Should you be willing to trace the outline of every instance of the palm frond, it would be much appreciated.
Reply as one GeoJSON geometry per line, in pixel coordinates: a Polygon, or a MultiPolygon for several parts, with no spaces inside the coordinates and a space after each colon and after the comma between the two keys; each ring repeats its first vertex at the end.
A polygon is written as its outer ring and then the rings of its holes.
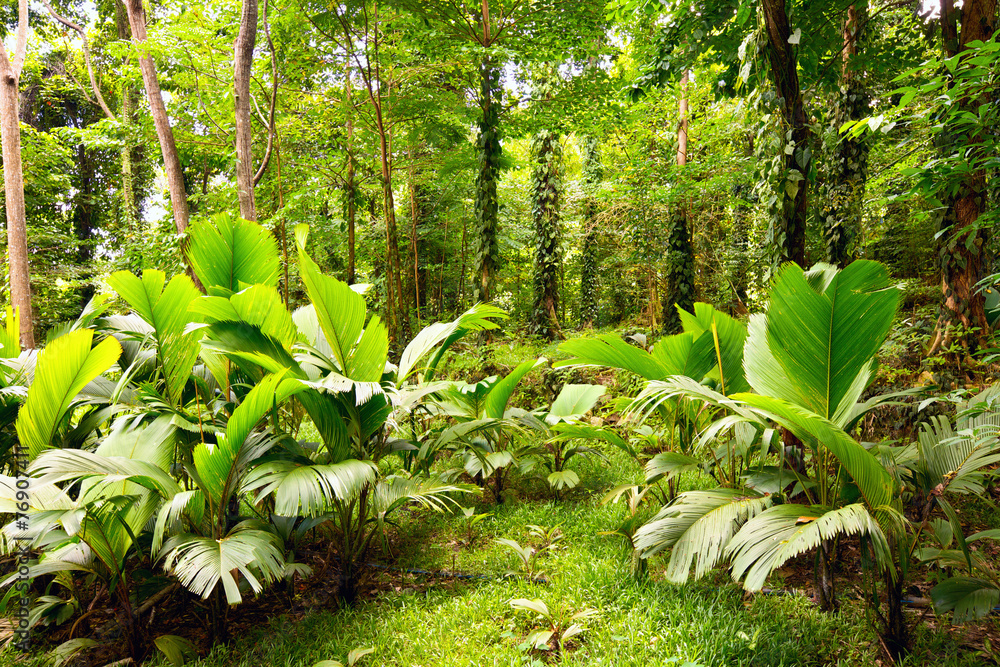
{"type": "Polygon", "coordinates": [[[161,552],[164,568],[176,576],[181,585],[206,600],[221,581],[229,605],[242,602],[237,576],[247,581],[255,593],[261,592],[266,584],[283,577],[285,566],[284,558],[275,535],[265,531],[247,528],[241,524],[237,526],[225,537],[219,540],[190,534],[179,535],[168,539],[161,552]]]}
{"type": "Polygon", "coordinates": [[[695,567],[695,578],[700,578],[717,565],[731,539],[745,522],[771,506],[771,499],[755,492],[736,489],[717,489],[708,491],[692,491],[683,493],[638,530],[633,539],[634,546],[645,558],[668,548],[673,547],[666,575],[670,581],[681,583],[689,579],[692,563],[695,567]]]}
{"type": "Polygon", "coordinates": [[[814,549],[822,542],[843,536],[862,535],[868,537],[874,548],[877,564],[887,568],[892,561],[889,545],[881,528],[875,519],[861,503],[855,503],[837,508],[788,504],[773,506],[747,521],[726,547],[726,557],[731,560],[734,580],[743,580],[746,590],[760,590],[771,573],[790,559],[814,549]]]}

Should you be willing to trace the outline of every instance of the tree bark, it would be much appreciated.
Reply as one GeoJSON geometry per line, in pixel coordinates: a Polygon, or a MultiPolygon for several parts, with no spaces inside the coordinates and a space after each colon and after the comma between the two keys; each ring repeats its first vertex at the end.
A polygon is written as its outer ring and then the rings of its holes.
{"type": "Polygon", "coordinates": [[[356,280],[355,255],[356,198],[354,143],[353,107],[351,81],[350,53],[346,61],[345,82],[346,124],[347,138],[347,169],[345,190],[348,239],[348,257],[347,284],[354,284],[356,280]]]}
{"type": "MultiPolygon", "coordinates": [[[[822,224],[826,248],[826,262],[843,268],[852,260],[850,247],[861,225],[861,209],[865,191],[870,138],[863,137],[840,136],[838,131],[833,153],[831,181],[826,185],[819,214],[822,224]]],[[[853,62],[859,51],[859,45],[867,24],[867,3],[854,3],[847,8],[843,26],[843,45],[840,93],[836,111],[833,115],[834,130],[838,130],[845,122],[859,120],[869,114],[869,95],[853,62]]]]}
{"type": "Polygon", "coordinates": [[[35,348],[34,325],[31,303],[30,276],[28,258],[26,220],[20,141],[19,112],[19,77],[26,57],[28,22],[28,0],[18,0],[18,23],[13,58],[9,57],[4,45],[0,41],[0,133],[4,171],[5,204],[7,224],[8,259],[11,302],[19,317],[20,343],[23,350],[35,348]]]}
{"type": "Polygon", "coordinates": [[[139,64],[164,163],[177,234],[183,234],[188,225],[189,219],[188,207],[181,164],[158,81],[156,66],[146,47],[147,37],[145,12],[141,0],[124,0],[134,43],[139,51],[139,64]]]}
{"type": "Polygon", "coordinates": [[[535,231],[534,291],[535,298],[530,331],[551,340],[562,337],[558,318],[559,302],[558,274],[561,263],[560,250],[560,205],[562,166],[562,152],[558,134],[551,130],[542,130],[534,137],[532,148],[534,192],[533,210],[535,231]]]}
{"type": "Polygon", "coordinates": [[[687,162],[688,146],[688,115],[689,107],[688,94],[689,72],[685,70],[680,81],[679,122],[677,136],[678,141],[677,166],[685,166],[687,162]]]}
{"type": "Polygon", "coordinates": [[[250,85],[258,19],[258,0],[243,0],[239,32],[234,45],[234,94],[236,170],[240,214],[245,219],[256,222],[257,216],[255,201],[250,85]]]}
{"type": "MultiPolygon", "coordinates": [[[[942,224],[950,233],[942,236],[939,251],[942,270],[942,288],[943,302],[938,319],[935,337],[928,354],[932,355],[951,346],[954,335],[954,327],[959,324],[963,329],[978,328],[976,335],[962,336],[963,347],[971,352],[987,343],[989,328],[985,313],[985,296],[975,290],[975,285],[984,277],[987,230],[976,227],[977,220],[987,207],[986,174],[981,170],[966,176],[958,193],[950,202],[942,224]]],[[[953,0],[943,0],[941,4],[941,23],[946,55],[951,57],[966,49],[969,43],[977,40],[988,41],[996,28],[997,0],[965,0],[961,10],[961,29],[956,42],[953,0]]],[[[973,111],[984,99],[966,99],[961,101],[962,107],[973,111]]],[[[967,145],[973,145],[979,141],[980,137],[966,137],[967,145]]]]}
{"type": "Polygon", "coordinates": [[[769,47],[767,51],[773,80],[778,96],[782,101],[782,111],[784,122],[791,131],[792,152],[785,159],[786,187],[779,197],[782,201],[780,216],[772,219],[768,235],[771,242],[775,268],[782,263],[789,261],[805,266],[805,236],[808,207],[808,176],[811,164],[811,154],[808,150],[808,143],[811,133],[807,121],[797,73],[797,54],[788,40],[791,35],[785,0],[762,0],[761,5],[764,15],[769,47]],[[789,178],[797,174],[801,180],[789,178]]]}

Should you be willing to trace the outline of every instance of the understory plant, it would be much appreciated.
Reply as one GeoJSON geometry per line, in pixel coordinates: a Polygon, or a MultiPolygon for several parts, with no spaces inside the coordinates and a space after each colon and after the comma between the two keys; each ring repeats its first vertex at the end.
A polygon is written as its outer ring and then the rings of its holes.
{"type": "MultiPolygon", "coordinates": [[[[338,570],[337,591],[344,600],[353,601],[363,560],[397,509],[410,502],[440,510],[466,488],[427,474],[390,473],[382,459],[401,452],[391,434],[398,420],[427,394],[424,375],[432,375],[448,346],[469,332],[490,329],[502,312],[478,305],[452,322],[427,326],[404,350],[398,367],[389,363],[387,334],[377,316],[368,317],[363,297],[346,284],[321,273],[306,252],[307,228],[296,229],[300,271],[310,303],[289,314],[277,290],[280,263],[274,237],[255,223],[219,216],[192,224],[187,254],[205,293],[185,274],[169,279],[160,271],[114,273],[108,282],[131,312],[107,316],[94,327],[81,321],[59,333],[38,356],[16,423],[18,438],[32,456],[28,531],[14,521],[3,529],[5,549],[26,536],[41,555],[30,567],[32,576],[55,575],[72,588],[71,572],[82,573],[93,603],[106,594],[112,601],[133,661],[143,660],[149,646],[138,618],[145,610],[135,582],[157,566],[180,586],[210,602],[207,623],[216,639],[225,639],[227,608],[270,584],[308,570],[294,561],[294,545],[305,529],[326,533],[338,570]],[[321,442],[300,441],[295,436],[304,417],[314,425],[321,442]]],[[[0,512],[20,511],[16,479],[3,477],[0,512]]]]}

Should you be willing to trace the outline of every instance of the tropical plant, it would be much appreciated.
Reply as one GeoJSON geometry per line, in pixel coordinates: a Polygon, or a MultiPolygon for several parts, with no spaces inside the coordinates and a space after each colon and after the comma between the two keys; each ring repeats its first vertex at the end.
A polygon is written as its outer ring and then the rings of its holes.
{"type": "MultiPolygon", "coordinates": [[[[693,565],[698,578],[723,561],[731,564],[733,576],[751,590],[759,590],[773,570],[796,555],[816,551],[816,593],[824,610],[837,607],[832,575],[837,538],[859,534],[880,571],[894,571],[890,540],[894,540],[902,521],[894,480],[880,460],[846,434],[863,413],[881,400],[858,401],[874,375],[874,356],[890,328],[899,293],[889,282],[884,267],[871,261],[856,261],[843,270],[820,264],[807,273],[793,263],[782,269],[772,289],[766,314],[751,316],[743,357],[747,381],[756,393],[718,393],[683,376],[649,382],[633,408],[644,415],[663,400],[678,396],[694,397],[727,411],[699,436],[704,443],[743,422],[761,433],[775,422],[782,428],[784,445],[776,454],[777,470],[762,476],[763,468],[727,478],[738,480],[716,489],[683,493],[634,534],[634,544],[648,556],[673,547],[666,576],[673,581],[686,581],[693,565]]],[[[731,449],[724,453],[734,471],[737,451],[731,449]]],[[[769,456],[769,448],[758,457],[762,467],[769,456]]]]}
{"type": "Polygon", "coordinates": [[[560,608],[552,610],[540,599],[515,598],[508,602],[513,609],[536,615],[536,619],[543,622],[547,627],[529,633],[526,639],[526,643],[530,649],[546,651],[554,649],[555,654],[559,655],[565,652],[568,641],[582,634],[586,630],[579,622],[597,615],[597,610],[589,608],[574,612],[560,608]]]}
{"type": "MultiPolygon", "coordinates": [[[[745,325],[704,303],[695,303],[693,314],[677,308],[684,331],[679,334],[663,337],[647,352],[644,337],[636,340],[643,347],[637,347],[612,334],[603,334],[593,339],[573,339],[560,345],[560,350],[571,355],[570,359],[558,362],[554,366],[604,366],[629,371],[648,381],[661,381],[673,376],[683,376],[727,394],[743,391],[749,388],[743,370],[743,348],[747,333],[745,325]]],[[[702,464],[694,451],[698,426],[708,421],[717,409],[679,394],[651,404],[663,424],[662,430],[655,431],[656,449],[666,449],[648,463],[647,476],[654,480],[668,476],[671,497],[675,492],[672,474],[702,464]]],[[[622,449],[639,461],[641,454],[623,443],[620,438],[601,434],[601,438],[622,449]]],[[[714,456],[715,474],[732,482],[735,469],[717,465],[722,457],[714,456]]],[[[580,427],[564,427],[567,434],[580,427]]],[[[755,432],[753,440],[762,434],[755,432]]]]}
{"type": "MultiPolygon", "coordinates": [[[[564,489],[573,489],[581,482],[577,472],[566,467],[570,460],[579,455],[592,455],[605,458],[599,450],[584,444],[601,438],[594,428],[580,428],[580,420],[591,411],[607,388],[601,385],[565,384],[547,412],[536,411],[523,415],[519,420],[537,433],[543,441],[525,452],[522,468],[528,471],[540,465],[547,470],[546,481],[559,498],[564,489]]],[[[603,437],[616,437],[613,433],[603,437]]]]}
{"type": "MultiPolygon", "coordinates": [[[[346,667],[352,667],[360,661],[364,657],[374,652],[375,647],[357,648],[353,649],[348,653],[346,667]]],[[[312,667],[345,667],[344,663],[336,660],[323,660],[315,663],[312,667]]]]}
{"type": "Polygon", "coordinates": [[[432,407],[437,415],[453,419],[455,423],[426,438],[417,455],[422,469],[428,469],[439,451],[449,449],[457,452],[463,457],[463,471],[483,487],[492,484],[493,499],[502,503],[510,472],[529,449],[518,438],[521,425],[515,417],[525,414],[507,407],[519,380],[545,362],[544,358],[522,362],[502,379],[492,376],[474,384],[458,382],[438,387],[432,400],[432,407]]]}

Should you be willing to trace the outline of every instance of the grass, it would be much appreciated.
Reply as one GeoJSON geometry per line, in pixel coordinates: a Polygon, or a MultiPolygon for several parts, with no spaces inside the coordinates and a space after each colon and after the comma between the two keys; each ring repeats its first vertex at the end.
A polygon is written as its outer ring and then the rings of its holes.
{"type": "MultiPolygon", "coordinates": [[[[465,544],[468,531],[461,514],[438,515],[421,509],[404,512],[393,541],[396,568],[447,569],[490,576],[471,580],[442,579],[397,572],[386,575],[391,585],[352,608],[314,611],[297,620],[287,616],[276,617],[195,663],[202,667],[305,666],[330,658],[344,661],[352,648],[374,647],[375,651],[358,664],[391,667],[435,667],[576,665],[653,666],[745,666],[878,665],[875,638],[858,606],[848,603],[838,616],[823,615],[803,596],[749,596],[722,575],[680,586],[657,581],[658,563],[654,563],[652,580],[640,584],[629,577],[629,549],[621,538],[602,535],[624,517],[624,506],[599,504],[601,488],[639,474],[624,455],[610,454],[608,462],[586,458],[575,465],[586,486],[561,503],[544,498],[541,485],[522,485],[523,499],[494,506],[477,507],[493,516],[474,527],[472,544],[465,544]],[[598,609],[598,615],[586,621],[586,633],[563,655],[528,650],[523,639],[542,624],[509,606],[510,598],[539,598],[565,617],[584,608],[598,609]],[[518,569],[512,552],[494,541],[502,537],[537,545],[525,525],[559,526],[566,537],[538,558],[546,584],[501,577],[506,571],[518,569]]],[[[905,664],[961,666],[985,665],[983,657],[965,649],[947,635],[924,627],[917,633],[915,654],[905,664]]],[[[684,488],[710,484],[705,478],[686,477],[684,488]]],[[[0,653],[0,664],[11,664],[12,652],[0,653]]],[[[170,664],[160,656],[152,664],[164,666],[170,664]]],[[[45,664],[39,659],[20,664],[45,664]]]]}

